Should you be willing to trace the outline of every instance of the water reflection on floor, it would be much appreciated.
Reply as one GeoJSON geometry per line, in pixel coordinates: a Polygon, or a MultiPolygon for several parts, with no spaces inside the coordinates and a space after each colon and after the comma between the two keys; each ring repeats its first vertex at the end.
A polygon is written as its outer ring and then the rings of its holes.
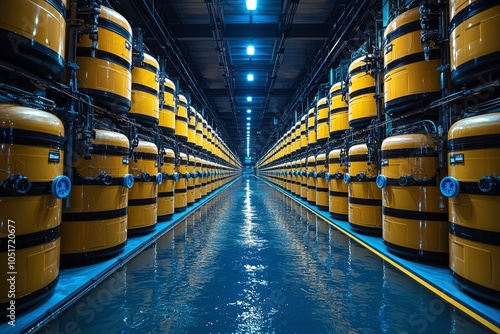
{"type": "Polygon", "coordinates": [[[50,333],[399,333],[488,333],[485,329],[465,315],[326,223],[285,195],[254,178],[242,178],[158,240],[152,247],[144,251],[51,323],[44,331],[50,333]]]}

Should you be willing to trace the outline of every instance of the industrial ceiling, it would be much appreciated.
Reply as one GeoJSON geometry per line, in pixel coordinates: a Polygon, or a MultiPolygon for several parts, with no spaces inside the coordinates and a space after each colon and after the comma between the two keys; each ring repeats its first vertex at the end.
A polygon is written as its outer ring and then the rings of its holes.
{"type": "Polygon", "coordinates": [[[247,9],[245,0],[108,0],[109,5],[118,11],[136,28],[141,28],[144,33],[144,43],[151,54],[166,61],[166,71],[171,79],[178,79],[181,90],[190,95],[192,104],[196,106],[222,135],[229,147],[246,164],[254,163],[284,131],[288,130],[295,121],[296,114],[300,117],[308,108],[308,103],[312,102],[320,84],[328,82],[329,69],[337,65],[340,59],[348,57],[348,53],[361,45],[363,38],[363,23],[375,16],[370,8],[381,8],[378,0],[258,0],[255,11],[247,9]],[[246,53],[249,45],[253,46],[255,51],[253,55],[246,53]],[[253,81],[248,80],[248,74],[253,74],[253,81]]]}

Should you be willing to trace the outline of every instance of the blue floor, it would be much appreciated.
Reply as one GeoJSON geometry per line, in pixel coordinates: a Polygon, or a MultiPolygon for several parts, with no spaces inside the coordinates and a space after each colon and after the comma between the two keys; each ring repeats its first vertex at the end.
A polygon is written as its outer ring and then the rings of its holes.
{"type": "Polygon", "coordinates": [[[459,309],[449,304],[413,279],[393,265],[371,249],[366,248],[290,197],[255,178],[243,178],[221,193],[218,197],[189,216],[105,280],[100,285],[42,329],[44,333],[90,332],[95,333],[378,333],[489,333],[487,329],[459,309]]]}
{"type": "Polygon", "coordinates": [[[192,206],[188,206],[186,210],[182,212],[174,214],[171,220],[164,222],[158,222],[155,231],[149,234],[128,239],[123,251],[116,257],[111,258],[105,261],[80,267],[62,269],[60,272],[59,280],[54,293],[50,298],[28,311],[16,316],[15,327],[11,326],[6,323],[0,323],[0,333],[25,333],[41,322],[45,321],[49,317],[55,316],[94,288],[108,276],[121,267],[131,259],[149,246],[161,236],[194,211],[200,206],[214,198],[221,191],[230,185],[232,182],[209,194],[206,198],[192,206]]]}
{"type": "MultiPolygon", "coordinates": [[[[484,320],[481,322],[495,332],[500,332],[500,310],[491,307],[483,304],[475,300],[462,292],[453,282],[447,268],[419,263],[417,263],[400,258],[388,252],[381,238],[368,236],[352,232],[347,222],[330,220],[328,213],[320,211],[297,198],[274,186],[275,190],[259,190],[267,196],[278,197],[286,202],[272,201],[272,203],[262,202],[263,199],[256,200],[255,198],[251,199],[243,192],[242,185],[236,184],[237,189],[232,188],[221,194],[220,198],[227,202],[230,196],[231,201],[223,205],[216,206],[213,210],[217,211],[216,222],[212,230],[202,229],[200,231],[211,234],[211,240],[216,240],[222,242],[223,234],[219,233],[222,229],[237,223],[234,215],[240,216],[240,219],[246,215],[245,210],[250,210],[250,201],[260,201],[260,204],[252,206],[252,214],[256,219],[256,226],[265,224],[269,224],[271,228],[275,222],[259,221],[258,220],[261,214],[270,219],[283,219],[275,217],[284,217],[285,221],[276,222],[277,223],[287,225],[286,218],[280,210],[280,206],[285,207],[289,214],[291,206],[296,206],[299,211],[309,215],[309,211],[301,208],[301,205],[308,208],[318,216],[323,218],[333,227],[343,233],[351,237],[349,242],[356,241],[350,247],[356,248],[359,256],[363,258],[368,256],[361,246],[358,250],[357,242],[369,249],[368,254],[373,253],[398,269],[406,275],[418,282],[424,287],[425,292],[428,289],[444,297],[445,300],[462,312],[467,314],[474,313],[484,320]],[[247,197],[240,201],[239,206],[232,206],[236,200],[232,197],[234,193],[247,197]]],[[[156,260],[158,245],[161,239],[160,237],[173,229],[176,224],[185,220],[187,216],[194,213],[196,215],[197,209],[229,186],[228,185],[209,196],[207,200],[192,207],[188,207],[186,211],[175,215],[171,221],[167,222],[159,223],[155,232],[143,237],[130,239],[127,244],[125,250],[120,256],[107,261],[89,266],[62,270],[60,274],[60,280],[52,297],[35,309],[19,316],[16,320],[16,327],[13,328],[4,323],[0,325],[0,333],[23,332],[30,330],[41,329],[35,325],[41,323],[45,326],[44,320],[48,318],[55,318],[63,314],[65,310],[73,304],[77,303],[79,298],[86,296],[87,292],[90,295],[98,289],[94,289],[98,284],[106,279],[114,279],[113,275],[123,275],[124,269],[129,276],[134,273],[127,268],[126,261],[133,267],[141,267],[141,265],[149,265],[149,260],[144,260],[145,255],[156,260]]],[[[297,308],[286,308],[291,305],[304,304],[306,312],[311,307],[307,305],[307,298],[302,300],[292,295],[286,295],[288,299],[284,299],[284,295],[273,295],[275,291],[281,292],[281,287],[273,288],[271,285],[268,290],[272,293],[265,293],[268,298],[262,304],[269,306],[268,313],[272,315],[275,320],[281,323],[288,322],[289,327],[280,327],[275,323],[258,325],[258,319],[251,319],[256,314],[252,308],[252,301],[260,298],[259,295],[248,295],[247,297],[251,302],[247,304],[237,305],[240,302],[235,301],[235,305],[226,302],[228,309],[218,309],[215,314],[207,313],[215,321],[217,314],[221,312],[226,313],[231,312],[231,307],[239,306],[240,308],[249,307],[246,313],[232,315],[240,320],[240,327],[233,327],[229,332],[245,333],[254,332],[274,332],[279,333],[288,332],[307,333],[312,329],[316,332],[332,332],[334,331],[324,329],[321,322],[315,322],[310,325],[312,327],[300,327],[305,315],[309,318],[315,319],[314,315],[307,313],[303,314],[297,313],[297,308]],[[275,309],[281,309],[286,310],[287,317],[283,319],[279,318],[280,314],[275,314],[275,309]],[[294,303],[290,303],[293,299],[294,303]],[[296,319],[303,319],[299,321],[296,319]]],[[[193,266],[194,269],[190,270],[191,276],[187,275],[182,281],[181,287],[187,291],[185,295],[180,294],[176,297],[177,303],[175,309],[179,308],[179,312],[188,307],[186,304],[191,303],[191,297],[186,300],[181,296],[191,296],[195,290],[191,289],[191,284],[197,286],[209,278],[211,274],[211,260],[215,254],[211,254],[203,253],[205,266],[197,272],[200,267],[200,262],[198,257],[193,266]],[[193,278],[192,273],[196,273],[193,278]]],[[[245,264],[245,271],[249,276],[259,272],[261,268],[272,267],[272,264],[266,263],[265,264],[253,263],[254,259],[250,253],[245,255],[228,252],[230,254],[225,254],[222,262],[226,263],[230,266],[222,268],[221,273],[230,273],[232,269],[231,265],[241,260],[237,260],[247,256],[249,264],[245,264]]],[[[171,332],[186,332],[186,328],[188,328],[187,332],[193,333],[218,332],[227,332],[227,328],[231,328],[229,324],[213,323],[200,327],[196,324],[189,327],[184,324],[181,330],[171,332]]],[[[286,279],[289,284],[285,287],[288,292],[298,289],[302,289],[306,293],[314,295],[312,300],[322,299],[322,292],[315,289],[311,286],[307,286],[307,277],[303,277],[300,282],[292,281],[287,275],[286,279]]],[[[201,239],[191,238],[192,240],[196,239],[197,247],[179,246],[177,247],[183,247],[183,253],[193,253],[198,249],[201,251],[208,252],[212,249],[209,245],[199,244],[201,239]]],[[[376,332],[393,333],[391,323],[379,323],[376,332]]],[[[258,247],[268,247],[259,245],[260,240],[268,240],[265,238],[255,239],[243,239],[252,243],[244,245],[247,248],[258,247]]],[[[293,247],[310,247],[312,252],[317,251],[316,247],[327,247],[325,246],[320,246],[316,243],[309,244],[306,237],[306,246],[298,244],[293,247]]],[[[248,283],[250,286],[259,285],[265,285],[263,281],[252,276],[248,283]]],[[[294,249],[299,252],[298,263],[303,263],[302,258],[310,256],[310,252],[305,252],[300,249],[294,249]]],[[[311,283],[312,285],[313,278],[320,277],[321,273],[316,270],[313,266],[309,265],[308,270],[312,270],[311,283]]],[[[216,292],[224,299],[224,294],[220,295],[221,287],[217,287],[217,281],[215,281],[214,288],[210,288],[211,292],[216,292]]],[[[142,277],[135,281],[142,282],[133,288],[129,282],[129,290],[135,290],[135,288],[141,285],[143,281],[147,281],[148,277],[142,277]]],[[[206,300],[202,303],[208,307],[213,304],[217,309],[217,300],[206,300]]],[[[143,332],[140,327],[128,329],[120,332],[134,332],[141,333],[143,332]]],[[[236,280],[235,284],[241,284],[245,283],[235,276],[234,278],[229,277],[228,280],[236,280]]],[[[325,232],[314,234],[313,238],[325,238],[325,232]]],[[[393,275],[392,270],[384,267],[384,275],[393,275]]],[[[284,257],[282,261],[286,264],[289,255],[279,253],[277,254],[284,257]]],[[[264,183],[253,178],[252,179],[254,183],[261,184],[259,189],[263,189],[264,183]]],[[[124,318],[123,312],[119,308],[119,312],[116,311],[118,319],[124,318]]],[[[59,328],[54,332],[72,332],[66,328],[59,328]]],[[[230,239],[238,243],[238,235],[232,235],[230,239]]],[[[278,275],[282,285],[284,277],[280,270],[278,275]]],[[[384,287],[387,294],[391,293],[393,287],[384,287]]],[[[187,263],[174,262],[176,266],[187,266],[187,263]]],[[[128,313],[129,321],[135,317],[141,316],[128,313]]],[[[422,303],[428,307],[433,300],[432,297],[428,301],[422,303]]],[[[246,288],[242,289],[248,294],[252,292],[252,288],[246,288]]],[[[147,304],[153,314],[156,306],[147,304]]],[[[418,326],[407,332],[420,332],[418,326]]],[[[165,332],[163,331],[158,331],[159,326],[148,332],[165,332]]],[[[221,289],[229,293],[227,298],[232,297],[229,289],[221,289]]],[[[375,314],[381,319],[385,319],[386,315],[375,314]]],[[[118,329],[114,330],[113,324],[106,324],[111,326],[111,331],[118,332],[118,329]]],[[[195,295],[203,296],[210,293],[204,291],[204,294],[196,293],[195,295]]],[[[251,231],[242,231],[237,227],[233,227],[244,234],[251,231]]],[[[248,180],[240,179],[239,183],[246,182],[248,188],[248,180]]],[[[140,274],[148,276],[141,270],[136,270],[140,274]]],[[[295,274],[296,277],[304,274],[299,271],[295,274]]],[[[408,315],[405,314],[405,320],[408,326],[408,315]]],[[[152,314],[141,314],[143,316],[152,317],[152,314]]],[[[360,314],[361,323],[365,315],[360,314]]],[[[233,230],[224,230],[224,233],[229,233],[233,230]]],[[[384,309],[387,313],[387,308],[381,306],[380,310],[384,309]]],[[[315,229],[314,224],[307,228],[315,229]]],[[[334,256],[331,249],[329,257],[334,256]]],[[[321,286],[329,284],[322,281],[321,286]]],[[[432,326],[430,330],[424,333],[432,333],[432,326]]],[[[267,228],[259,232],[266,233],[267,228]]],[[[358,305],[354,305],[354,310],[358,309],[358,305]]],[[[404,333],[405,331],[398,330],[397,333],[404,333]]],[[[102,332],[94,329],[93,333],[102,332]]],[[[178,226],[183,230],[186,226],[178,226]]],[[[455,333],[461,333],[458,331],[449,331],[455,333]]],[[[414,321],[422,320],[417,317],[414,321]]],[[[178,294],[170,294],[167,296],[172,296],[178,294]]],[[[352,333],[365,333],[363,331],[352,333]]],[[[284,233],[282,228],[279,233],[284,233]]],[[[294,229],[293,224],[289,228],[294,229]]],[[[175,261],[181,261],[180,257],[175,261]]],[[[312,219],[308,216],[306,220],[312,219]]],[[[143,286],[150,286],[147,283],[143,286]]],[[[163,322],[166,320],[160,317],[163,322]]],[[[48,331],[49,334],[55,331],[48,331]]],[[[372,330],[367,329],[368,333],[372,330]]],[[[318,218],[318,221],[323,219],[318,218]]],[[[343,331],[336,331],[340,333],[343,331]]]]}
{"type": "Polygon", "coordinates": [[[445,300],[467,314],[470,310],[484,319],[485,324],[489,323],[489,327],[496,332],[500,332],[500,309],[484,304],[466,294],[454,283],[449,271],[448,267],[443,267],[436,265],[421,263],[408,260],[397,256],[387,250],[382,238],[353,232],[348,222],[337,220],[330,217],[328,212],[322,211],[284,190],[266,181],[265,182],[292,199],[305,206],[322,218],[337,228],[342,232],[348,235],[379,256],[421,283],[432,291],[445,295],[445,300]]]}

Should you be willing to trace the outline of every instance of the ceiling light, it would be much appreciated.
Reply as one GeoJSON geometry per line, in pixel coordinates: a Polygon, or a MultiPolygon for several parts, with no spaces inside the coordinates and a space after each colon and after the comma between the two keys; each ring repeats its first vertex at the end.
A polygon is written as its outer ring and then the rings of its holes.
{"type": "Polygon", "coordinates": [[[250,123],[247,123],[247,126],[250,126],[250,123]]]}
{"type": "Polygon", "coordinates": [[[250,130],[250,128],[251,127],[247,126],[247,130],[250,130]]]}
{"type": "Polygon", "coordinates": [[[248,10],[255,10],[257,6],[257,0],[246,0],[246,6],[248,10]]]}
{"type": "Polygon", "coordinates": [[[248,102],[251,102],[252,101],[252,97],[250,96],[248,96],[247,99],[248,102]]]}
{"type": "Polygon", "coordinates": [[[247,109],[247,113],[251,113],[252,112],[251,109],[247,109]]]}
{"type": "Polygon", "coordinates": [[[253,45],[248,45],[247,50],[247,54],[251,56],[252,55],[254,55],[255,51],[255,49],[253,45]]]}
{"type": "Polygon", "coordinates": [[[254,75],[251,73],[250,72],[247,76],[247,80],[249,81],[253,81],[254,79],[254,75]]]}
{"type": "Polygon", "coordinates": [[[251,120],[251,117],[247,117],[247,120],[251,120]]]}

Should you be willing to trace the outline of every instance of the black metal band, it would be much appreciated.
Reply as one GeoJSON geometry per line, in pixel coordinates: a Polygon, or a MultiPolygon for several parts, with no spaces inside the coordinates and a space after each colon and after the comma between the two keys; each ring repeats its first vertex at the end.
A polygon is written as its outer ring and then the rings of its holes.
{"type": "MultiPolygon", "coordinates": [[[[393,70],[402,66],[420,62],[424,62],[426,61],[424,52],[420,52],[418,53],[410,54],[399,58],[394,60],[387,64],[384,70],[387,74],[393,70]]],[[[429,60],[436,60],[441,58],[441,49],[434,49],[430,51],[429,60]]]]}
{"type": "Polygon", "coordinates": [[[382,200],[372,199],[356,198],[348,196],[348,202],[352,204],[364,205],[369,206],[381,206],[382,204],[382,200]]]}
{"type": "Polygon", "coordinates": [[[68,222],[91,221],[113,219],[127,216],[128,212],[128,208],[126,206],[125,208],[113,210],[106,211],[84,212],[63,212],[62,217],[62,222],[68,222]]]}
{"type": "Polygon", "coordinates": [[[385,37],[384,45],[386,45],[390,43],[397,38],[413,32],[420,31],[422,30],[421,26],[420,21],[413,21],[408,23],[401,26],[394,30],[385,37]]]}
{"type": "Polygon", "coordinates": [[[330,110],[330,115],[332,115],[336,113],[343,112],[344,112],[348,111],[348,107],[338,107],[340,108],[335,108],[330,110]]]}
{"type": "Polygon", "coordinates": [[[492,191],[488,192],[484,192],[480,190],[478,186],[478,182],[466,182],[460,181],[460,193],[465,194],[474,195],[495,196],[500,196],[500,189],[493,189],[492,191]]]}
{"type": "Polygon", "coordinates": [[[418,148],[394,149],[388,150],[381,150],[381,159],[407,158],[428,157],[437,157],[438,153],[432,148],[423,148],[422,147],[418,148]]]}
{"type": "Polygon", "coordinates": [[[129,199],[128,204],[129,207],[134,206],[141,206],[155,204],[157,203],[157,197],[153,197],[155,198],[136,199],[129,199]]]}
{"type": "Polygon", "coordinates": [[[468,150],[489,149],[496,149],[500,148],[500,134],[488,134],[490,135],[471,136],[453,139],[448,141],[448,150],[450,153],[452,152],[468,150]]]}
{"type": "Polygon", "coordinates": [[[390,208],[383,205],[382,210],[383,215],[399,218],[411,220],[430,221],[435,221],[448,222],[448,213],[432,212],[426,212],[405,210],[390,208]]]}
{"type": "Polygon", "coordinates": [[[328,123],[329,119],[328,121],[328,118],[323,118],[325,119],[321,119],[317,121],[318,126],[319,124],[328,123]]]}
{"type": "Polygon", "coordinates": [[[358,154],[354,155],[350,155],[348,156],[349,162],[364,162],[368,161],[368,157],[367,154],[358,154]]]}
{"type": "Polygon", "coordinates": [[[158,159],[158,154],[148,153],[140,152],[136,152],[135,154],[135,158],[141,160],[148,160],[157,161],[158,159]]]}
{"type": "Polygon", "coordinates": [[[130,32],[126,29],[118,24],[112,21],[102,17],[98,17],[98,26],[99,28],[103,28],[111,31],[119,35],[124,38],[129,42],[132,43],[132,36],[130,32]]]}
{"type": "Polygon", "coordinates": [[[64,137],[46,133],[42,132],[35,131],[0,127],[0,144],[20,145],[24,145],[44,147],[60,150],[64,150],[64,137]]]}
{"type": "Polygon", "coordinates": [[[92,147],[92,154],[102,155],[109,156],[118,156],[122,157],[124,156],[128,156],[130,150],[126,147],[124,147],[113,145],[100,144],[96,145],[94,144],[92,147]]]}
{"type": "Polygon", "coordinates": [[[158,97],[158,91],[155,89],[148,86],[136,83],[132,83],[132,90],[139,91],[158,97]]]}
{"type": "Polygon", "coordinates": [[[50,181],[48,182],[31,182],[31,186],[29,191],[24,194],[15,194],[13,195],[9,193],[5,192],[5,190],[4,189],[0,187],[0,197],[4,197],[23,196],[21,197],[30,196],[35,196],[46,195],[51,194],[51,186],[52,182],[50,181]]]}
{"type": "MultiPolygon", "coordinates": [[[[54,241],[60,237],[61,233],[60,225],[56,226],[56,227],[32,233],[20,235],[15,235],[15,250],[18,250],[33,247],[54,241]]],[[[0,252],[5,252],[9,251],[8,244],[9,246],[8,237],[4,238],[0,238],[0,252]]]]}
{"type": "Polygon", "coordinates": [[[498,1],[494,0],[478,0],[473,2],[458,13],[451,19],[449,26],[450,31],[454,30],[454,29],[465,21],[478,14],[489,9],[499,5],[498,1]]]}
{"type": "Polygon", "coordinates": [[[136,64],[135,67],[143,69],[152,73],[156,75],[158,75],[159,69],[156,67],[148,63],[144,62],[141,64],[136,64]]]}
{"type": "Polygon", "coordinates": [[[349,94],[349,99],[352,99],[356,97],[364,95],[373,93],[374,94],[376,90],[374,85],[366,88],[359,89],[349,94]]]}
{"type": "Polygon", "coordinates": [[[347,198],[348,196],[348,192],[341,192],[333,191],[329,191],[329,195],[331,196],[347,198]]]}
{"type": "MultiPolygon", "coordinates": [[[[119,66],[120,66],[129,71],[130,71],[131,67],[131,63],[117,55],[113,53],[101,50],[95,50],[95,57],[94,58],[114,63],[119,66]]],[[[91,58],[91,48],[85,47],[77,47],[76,53],[77,57],[84,57],[91,58]]]]}
{"type": "Polygon", "coordinates": [[[173,197],[175,194],[176,193],[172,191],[170,192],[158,192],[158,198],[171,197],[173,197]]]}
{"type": "Polygon", "coordinates": [[[463,226],[453,223],[451,223],[449,231],[452,235],[459,237],[464,239],[496,246],[500,246],[500,232],[489,231],[476,229],[463,226]]]}

